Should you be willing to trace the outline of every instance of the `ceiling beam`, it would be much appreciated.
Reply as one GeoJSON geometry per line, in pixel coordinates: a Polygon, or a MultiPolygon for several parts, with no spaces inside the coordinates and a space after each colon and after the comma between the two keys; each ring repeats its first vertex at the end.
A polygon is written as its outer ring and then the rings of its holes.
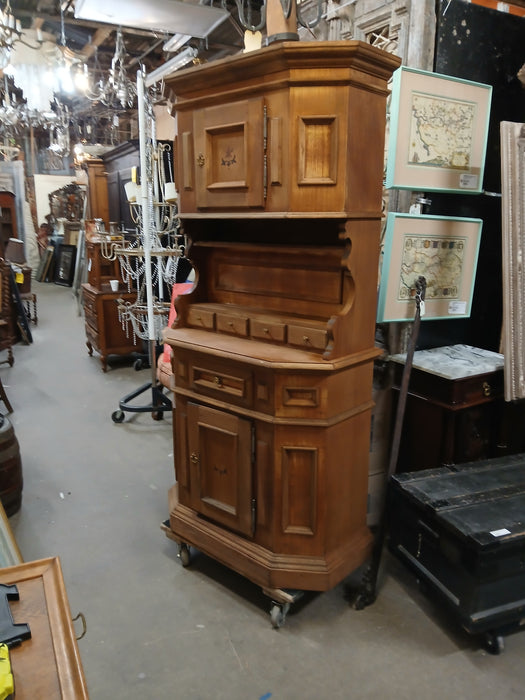
{"type": "Polygon", "coordinates": [[[101,44],[108,38],[115,28],[111,26],[106,27],[97,29],[94,35],[91,39],[89,43],[84,46],[80,52],[87,59],[94,55],[101,44]]]}

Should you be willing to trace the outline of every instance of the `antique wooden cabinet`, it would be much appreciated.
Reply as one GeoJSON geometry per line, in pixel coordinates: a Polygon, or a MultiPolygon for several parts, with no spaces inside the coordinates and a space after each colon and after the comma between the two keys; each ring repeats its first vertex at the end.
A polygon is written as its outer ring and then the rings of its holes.
{"type": "Polygon", "coordinates": [[[12,192],[2,191],[0,193],[0,257],[4,257],[5,249],[10,238],[18,238],[17,228],[16,213],[15,196],[12,192]]]}
{"type": "Polygon", "coordinates": [[[175,147],[181,221],[192,243],[189,254],[197,272],[194,292],[178,298],[176,324],[164,332],[172,348],[176,406],[174,424],[176,486],[170,492],[170,517],[165,533],[180,544],[184,563],[190,544],[249,578],[279,602],[289,601],[288,589],[328,590],[366,560],[372,540],[366,525],[368,469],[375,317],[381,212],[387,82],[400,60],[360,41],[335,42],[286,42],[177,73],[166,81],[176,96],[177,139],[175,147]]]}
{"type": "Polygon", "coordinates": [[[122,299],[125,302],[133,303],[136,299],[136,292],[118,291],[114,292],[106,285],[98,289],[86,282],[82,287],[83,300],[85,319],[86,343],[90,356],[94,349],[99,352],[103,371],[107,372],[108,355],[127,355],[137,351],[137,340],[131,332],[127,333],[123,327],[118,317],[118,300],[122,299]]]}
{"type": "Polygon", "coordinates": [[[89,194],[89,214],[90,218],[99,218],[103,220],[106,227],[109,227],[110,214],[109,213],[109,203],[107,179],[107,174],[105,164],[100,158],[87,159],[88,182],[89,186],[88,192],[89,194]]]}

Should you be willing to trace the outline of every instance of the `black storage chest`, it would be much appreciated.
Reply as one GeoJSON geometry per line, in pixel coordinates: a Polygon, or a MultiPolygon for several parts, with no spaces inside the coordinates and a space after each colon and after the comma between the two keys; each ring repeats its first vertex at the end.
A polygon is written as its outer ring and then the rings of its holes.
{"type": "Polygon", "coordinates": [[[503,645],[502,636],[505,631],[525,624],[525,453],[461,465],[393,475],[388,486],[388,544],[390,551],[411,568],[420,580],[426,583],[452,612],[468,633],[483,633],[488,647],[493,652],[501,651],[503,645]]]}

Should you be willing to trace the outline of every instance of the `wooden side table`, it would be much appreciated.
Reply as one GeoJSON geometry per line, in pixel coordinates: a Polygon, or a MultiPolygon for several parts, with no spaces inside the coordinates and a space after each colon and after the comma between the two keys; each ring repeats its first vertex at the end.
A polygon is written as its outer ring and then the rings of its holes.
{"type": "MultiPolygon", "coordinates": [[[[409,384],[397,471],[404,472],[449,465],[488,458],[496,455],[503,399],[503,358],[501,354],[470,346],[458,344],[415,352],[409,384]]],[[[393,389],[397,397],[399,390],[406,356],[401,354],[390,357],[394,364],[394,378],[393,389]]]]}
{"type": "Polygon", "coordinates": [[[76,639],[59,559],[55,557],[25,563],[0,569],[0,583],[17,585],[19,600],[9,602],[14,623],[26,623],[30,625],[31,637],[9,651],[15,684],[16,700],[33,700],[37,698],[60,698],[64,700],[80,700],[89,698],[76,639]]]}

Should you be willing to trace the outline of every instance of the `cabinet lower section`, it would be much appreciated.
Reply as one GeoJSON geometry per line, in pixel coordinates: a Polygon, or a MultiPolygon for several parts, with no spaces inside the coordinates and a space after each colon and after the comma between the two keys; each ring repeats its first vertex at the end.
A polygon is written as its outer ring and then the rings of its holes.
{"type": "Polygon", "coordinates": [[[257,585],[266,588],[324,591],[329,590],[362,564],[370,555],[372,538],[369,530],[365,526],[356,532],[337,550],[327,556],[302,555],[292,553],[284,554],[273,552],[253,540],[249,540],[218,525],[202,517],[196,512],[180,503],[178,499],[178,487],[176,483],[170,492],[170,502],[169,537],[180,543],[190,544],[209,556],[242,575],[257,585]]]}
{"type": "Polygon", "coordinates": [[[366,525],[369,438],[372,403],[370,396],[372,358],[340,368],[302,369],[248,361],[224,361],[210,354],[176,348],[174,361],[176,409],[174,419],[176,485],[170,507],[170,534],[177,542],[192,545],[263,587],[329,590],[369,558],[372,537],[366,525]],[[347,390],[354,382],[363,389],[347,390]]]}

